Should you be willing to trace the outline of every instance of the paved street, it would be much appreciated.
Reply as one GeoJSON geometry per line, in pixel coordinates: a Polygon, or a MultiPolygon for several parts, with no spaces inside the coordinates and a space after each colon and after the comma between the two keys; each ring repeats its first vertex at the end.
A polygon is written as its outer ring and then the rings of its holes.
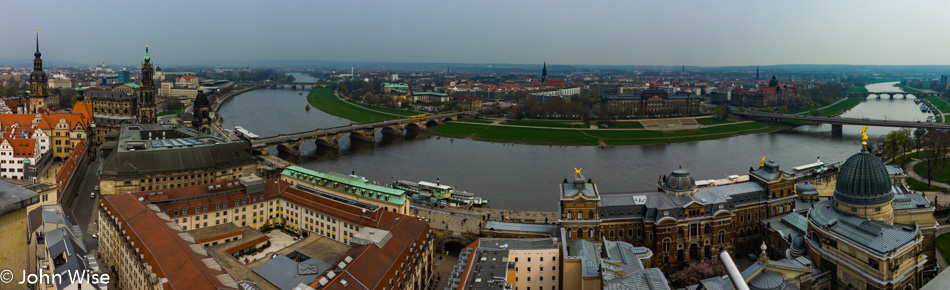
{"type": "Polygon", "coordinates": [[[97,228],[94,223],[97,212],[97,201],[101,197],[97,194],[95,199],[90,198],[90,194],[98,183],[97,168],[98,170],[98,160],[95,162],[91,162],[88,167],[85,176],[80,184],[76,201],[71,209],[75,217],[77,224],[83,231],[83,242],[90,253],[97,254],[98,245],[97,240],[91,236],[97,233],[97,228]]]}

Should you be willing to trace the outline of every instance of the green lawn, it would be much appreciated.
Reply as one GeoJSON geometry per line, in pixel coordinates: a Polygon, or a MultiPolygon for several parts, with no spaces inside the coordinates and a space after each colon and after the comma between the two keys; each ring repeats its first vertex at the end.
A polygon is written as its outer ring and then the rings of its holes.
{"type": "Polygon", "coordinates": [[[534,119],[524,119],[511,122],[507,122],[503,124],[512,125],[528,126],[543,127],[570,128],[589,128],[589,125],[582,120],[556,120],[534,119]]]}
{"type": "Polygon", "coordinates": [[[254,85],[240,85],[236,87],[235,86],[234,91],[238,91],[255,87],[254,85]]]}
{"type": "Polygon", "coordinates": [[[453,121],[455,122],[467,123],[484,124],[490,124],[494,122],[495,121],[490,120],[478,119],[471,119],[464,118],[453,121]]]}
{"type": "Polygon", "coordinates": [[[928,187],[926,183],[925,183],[909,177],[905,179],[908,185],[909,185],[910,189],[918,191],[938,191],[943,188],[932,186],[928,187]]]}
{"type": "MultiPolygon", "coordinates": [[[[930,178],[935,182],[947,183],[950,179],[950,167],[946,167],[950,163],[950,159],[945,159],[941,162],[944,162],[943,166],[948,170],[942,170],[941,165],[937,165],[933,172],[933,176],[930,178]]],[[[914,166],[913,171],[924,178],[928,177],[927,176],[927,161],[922,161],[914,166]]],[[[927,155],[922,153],[921,156],[927,155]]]]}
{"type": "Polygon", "coordinates": [[[618,128],[627,129],[642,129],[643,125],[637,121],[617,121],[613,122],[600,122],[600,127],[608,129],[620,129],[618,128]]]}
{"type": "Polygon", "coordinates": [[[158,114],[157,116],[159,116],[176,115],[179,113],[180,113],[186,108],[185,106],[181,106],[181,107],[175,109],[167,110],[158,114]]]}
{"type": "Polygon", "coordinates": [[[720,120],[713,118],[696,118],[696,120],[699,124],[704,125],[716,125],[736,122],[738,118],[730,115],[726,120],[720,120]]]}
{"type": "Polygon", "coordinates": [[[852,86],[845,92],[848,93],[866,93],[869,91],[863,86],[852,86]]]}
{"type": "Polygon", "coordinates": [[[400,116],[396,116],[370,111],[343,101],[335,97],[333,93],[333,89],[325,88],[317,88],[310,91],[307,97],[310,104],[319,109],[332,115],[348,119],[356,122],[365,123],[404,118],[400,116]]]}
{"type": "Polygon", "coordinates": [[[893,86],[896,87],[900,88],[903,90],[910,93],[918,93],[922,91],[919,89],[908,86],[902,85],[899,83],[898,83],[893,86]]]}
{"type": "Polygon", "coordinates": [[[764,133],[777,131],[788,127],[779,124],[761,123],[755,122],[727,125],[691,130],[663,131],[635,130],[577,130],[490,126],[478,124],[451,122],[445,125],[429,128],[430,133],[444,136],[460,138],[470,137],[479,140],[497,142],[560,145],[597,145],[602,143],[609,145],[628,145],[657,144],[675,142],[685,142],[715,139],[744,134],[764,133]]]}
{"type": "Polygon", "coordinates": [[[416,111],[394,108],[370,105],[356,102],[352,102],[354,105],[365,108],[382,112],[404,116],[412,116],[424,114],[428,114],[428,112],[416,111]]]}
{"type": "Polygon", "coordinates": [[[939,110],[943,113],[950,113],[950,103],[947,99],[940,97],[930,97],[926,98],[923,98],[928,101],[939,110]]]}
{"type": "Polygon", "coordinates": [[[950,263],[950,233],[946,233],[936,237],[935,241],[937,250],[939,251],[944,260],[950,263]]]}
{"type": "Polygon", "coordinates": [[[866,99],[862,97],[851,97],[841,102],[829,107],[819,110],[820,116],[833,116],[841,113],[852,108],[860,103],[866,99]]]}

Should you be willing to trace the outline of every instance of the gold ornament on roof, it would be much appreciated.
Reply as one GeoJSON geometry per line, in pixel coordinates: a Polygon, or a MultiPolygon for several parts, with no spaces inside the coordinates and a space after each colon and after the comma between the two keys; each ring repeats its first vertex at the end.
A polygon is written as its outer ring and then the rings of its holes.
{"type": "Polygon", "coordinates": [[[763,156],[761,159],[760,163],[760,167],[764,166],[765,160],[766,160],[766,156],[763,156]]]}
{"type": "Polygon", "coordinates": [[[861,130],[862,134],[862,146],[867,146],[868,135],[866,133],[868,126],[864,126],[861,130]]]}
{"type": "Polygon", "coordinates": [[[581,175],[581,172],[582,168],[576,168],[574,169],[576,174],[577,175],[581,175]]]}

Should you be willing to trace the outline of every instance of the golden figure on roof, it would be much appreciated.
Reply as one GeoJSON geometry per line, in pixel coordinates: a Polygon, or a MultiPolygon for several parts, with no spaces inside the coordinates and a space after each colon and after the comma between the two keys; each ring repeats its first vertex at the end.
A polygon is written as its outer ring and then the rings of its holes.
{"type": "Polygon", "coordinates": [[[576,174],[577,175],[581,175],[581,172],[582,168],[576,168],[574,169],[576,174]]]}
{"type": "Polygon", "coordinates": [[[868,126],[864,126],[861,130],[862,134],[862,146],[867,146],[867,141],[868,137],[866,133],[868,126]]]}
{"type": "Polygon", "coordinates": [[[760,162],[760,167],[764,166],[765,160],[766,160],[766,156],[763,156],[760,162]]]}

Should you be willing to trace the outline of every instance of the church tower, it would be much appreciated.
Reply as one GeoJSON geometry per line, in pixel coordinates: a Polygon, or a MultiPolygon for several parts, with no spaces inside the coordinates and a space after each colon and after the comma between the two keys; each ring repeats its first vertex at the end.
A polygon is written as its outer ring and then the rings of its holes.
{"type": "Polygon", "coordinates": [[[545,61],[544,63],[541,76],[541,80],[540,85],[542,85],[546,82],[547,78],[547,74],[546,63],[545,61]]]}
{"type": "Polygon", "coordinates": [[[760,80],[760,75],[759,68],[757,65],[756,76],[756,80],[760,80]]]}
{"type": "Polygon", "coordinates": [[[156,123],[156,105],[154,97],[156,92],[156,90],[153,79],[154,68],[150,62],[150,57],[148,53],[148,46],[146,46],[146,52],[141,70],[141,89],[137,100],[138,122],[141,123],[156,123]]]}
{"type": "Polygon", "coordinates": [[[193,117],[192,126],[197,130],[201,132],[210,134],[211,119],[210,114],[211,106],[209,101],[206,95],[202,92],[201,88],[199,88],[195,99],[193,103],[194,113],[193,117]]]}
{"type": "Polygon", "coordinates": [[[36,112],[40,109],[47,110],[47,99],[49,96],[48,81],[48,77],[42,68],[42,61],[38,43],[38,30],[37,28],[36,37],[36,51],[34,54],[35,58],[33,61],[34,66],[33,70],[30,74],[29,80],[30,84],[30,91],[29,95],[30,101],[30,105],[29,112],[36,112]]]}

